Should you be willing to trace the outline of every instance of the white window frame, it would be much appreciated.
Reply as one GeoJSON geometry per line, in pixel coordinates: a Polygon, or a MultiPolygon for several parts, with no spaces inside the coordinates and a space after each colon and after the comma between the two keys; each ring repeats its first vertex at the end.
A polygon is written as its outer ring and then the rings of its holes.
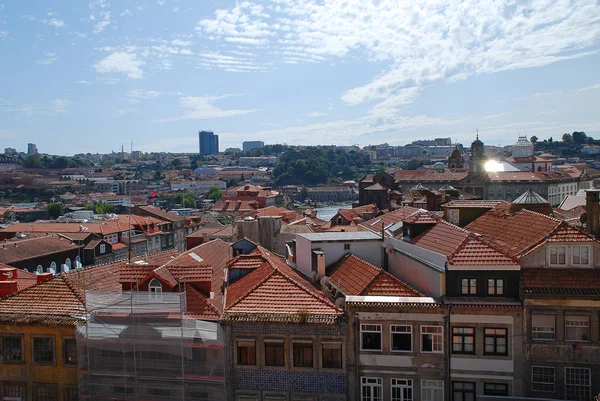
{"type": "Polygon", "coordinates": [[[435,325],[424,325],[420,327],[421,339],[421,353],[443,353],[443,340],[444,330],[443,326],[435,325]],[[423,349],[424,344],[423,337],[425,335],[432,335],[432,351],[427,351],[423,349]],[[435,328],[437,332],[427,332],[423,329],[430,329],[435,328]],[[439,346],[437,350],[436,348],[436,344],[439,346]],[[438,341],[434,341],[437,337],[438,341]]]}
{"type": "Polygon", "coordinates": [[[571,247],[571,257],[572,265],[577,266],[589,266],[590,264],[591,251],[590,246],[586,245],[575,245],[571,247]],[[587,254],[587,262],[585,263],[581,263],[581,260],[582,250],[586,250],[587,254]],[[580,258],[578,262],[575,261],[577,256],[577,258],[580,258]],[[578,254],[576,257],[576,249],[578,254]]]}
{"type": "Polygon", "coordinates": [[[536,313],[532,314],[531,327],[531,338],[536,341],[556,341],[556,315],[549,313],[536,313]],[[553,326],[544,325],[540,325],[536,326],[534,323],[535,316],[551,317],[554,321],[553,326]],[[538,337],[537,335],[551,334],[552,334],[552,338],[548,338],[538,337]]]}
{"type": "Polygon", "coordinates": [[[412,325],[390,325],[390,352],[413,352],[413,334],[412,325]],[[410,350],[397,350],[393,349],[393,338],[394,334],[405,335],[409,335],[410,339],[410,350]],[[408,330],[406,331],[399,331],[401,327],[408,330]]]}
{"type": "Polygon", "coordinates": [[[423,379],[421,382],[421,401],[444,401],[444,382],[440,380],[427,380],[423,379]]]}
{"type": "Polygon", "coordinates": [[[567,246],[565,245],[553,245],[548,247],[549,251],[548,259],[549,263],[547,263],[551,266],[566,266],[568,261],[567,254],[567,246]],[[560,253],[559,250],[562,250],[560,249],[564,250],[564,263],[559,263],[560,259],[559,257],[560,253]],[[556,262],[554,263],[552,262],[552,258],[553,250],[556,250],[556,262]]]}
{"type": "Polygon", "coordinates": [[[100,244],[99,248],[100,254],[104,254],[106,251],[106,244],[100,244]]]}
{"type": "Polygon", "coordinates": [[[565,331],[565,341],[574,342],[590,342],[590,315],[567,314],[564,319],[565,331]],[[573,339],[567,337],[568,328],[587,328],[586,339],[573,339]],[[587,323],[585,324],[578,324],[576,323],[587,323]],[[569,324],[569,318],[570,320],[571,324],[569,324]]]}
{"type": "Polygon", "coordinates": [[[566,399],[590,399],[592,387],[591,386],[591,371],[589,368],[569,367],[564,367],[565,395],[566,399]],[[582,378],[587,382],[587,384],[575,383],[569,383],[569,371],[578,371],[580,374],[574,373],[575,377],[578,381],[582,378]],[[576,391],[578,388],[585,391],[585,395],[582,391],[581,393],[577,392],[574,394],[569,394],[569,386],[574,387],[576,391]],[[585,377],[580,375],[581,373],[585,373],[585,377]]]}
{"type": "Polygon", "coordinates": [[[153,278],[149,283],[148,288],[150,299],[158,300],[162,300],[162,285],[160,281],[156,278],[153,278]]]}
{"type": "MultiPolygon", "coordinates": [[[[531,373],[532,391],[553,393],[555,392],[556,380],[555,368],[548,366],[532,366],[531,373]],[[552,382],[546,381],[548,382],[534,381],[535,376],[534,371],[536,369],[545,369],[549,370],[546,373],[552,373],[552,382]],[[536,385],[545,386],[552,386],[552,389],[548,389],[540,390],[538,386],[536,389],[536,385]]],[[[538,371],[538,375],[546,375],[543,373],[538,371]]]]}
{"type": "Polygon", "coordinates": [[[361,324],[360,329],[360,350],[363,351],[373,351],[377,352],[378,351],[382,351],[383,343],[383,338],[382,325],[380,324],[361,324]],[[380,345],[379,349],[364,349],[363,340],[363,333],[379,333],[380,337],[380,345]],[[367,326],[374,326],[377,328],[375,329],[367,329],[367,326]]]}
{"type": "Polygon", "coordinates": [[[413,390],[413,379],[407,379],[391,378],[391,392],[390,397],[391,401],[413,401],[414,397],[413,390]],[[400,390],[400,397],[394,397],[394,390],[400,390]],[[409,396],[405,396],[406,392],[409,392],[409,396]]]}
{"type": "Polygon", "coordinates": [[[383,379],[380,377],[361,377],[361,401],[383,401],[383,379]],[[370,388],[370,396],[363,396],[363,389],[366,387],[370,388]],[[378,392],[380,396],[377,396],[376,392],[378,392]]]}

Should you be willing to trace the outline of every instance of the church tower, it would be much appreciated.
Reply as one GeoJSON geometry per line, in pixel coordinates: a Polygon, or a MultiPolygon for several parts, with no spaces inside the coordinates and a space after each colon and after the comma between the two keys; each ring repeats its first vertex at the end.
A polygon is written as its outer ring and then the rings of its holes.
{"type": "Polygon", "coordinates": [[[464,167],[464,160],[462,155],[457,145],[456,144],[455,148],[452,153],[449,157],[447,162],[449,170],[461,169],[465,168],[464,167]]]}
{"type": "Polygon", "coordinates": [[[476,140],[472,142],[470,150],[469,161],[469,174],[474,175],[479,175],[485,173],[485,166],[484,168],[485,161],[485,157],[484,146],[483,142],[479,140],[477,132],[476,140]]]}

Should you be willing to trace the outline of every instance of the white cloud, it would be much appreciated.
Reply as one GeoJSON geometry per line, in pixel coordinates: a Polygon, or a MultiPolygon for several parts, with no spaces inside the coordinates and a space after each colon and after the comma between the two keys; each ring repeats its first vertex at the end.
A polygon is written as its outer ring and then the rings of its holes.
{"type": "Polygon", "coordinates": [[[44,24],[53,26],[57,28],[65,27],[66,25],[64,21],[56,18],[52,18],[50,19],[45,19],[41,21],[44,23],[44,24]]]}
{"type": "Polygon", "coordinates": [[[174,8],[173,6],[172,12],[177,13],[179,11],[179,7],[175,6],[174,8]]]}
{"type": "Polygon", "coordinates": [[[579,88],[577,91],[579,92],[593,90],[600,89],[600,84],[596,84],[587,87],[579,88]]]}
{"type": "Polygon", "coordinates": [[[157,0],[157,4],[161,6],[164,6],[166,3],[166,1],[164,0],[157,0]]]}
{"type": "Polygon", "coordinates": [[[144,64],[143,61],[139,60],[136,54],[117,51],[115,51],[100,61],[93,65],[93,66],[98,73],[104,74],[117,73],[126,75],[131,79],[140,79],[143,75],[143,71],[140,67],[144,64]]]}
{"type": "Polygon", "coordinates": [[[226,96],[185,96],[180,98],[179,101],[180,107],[186,111],[182,115],[174,117],[156,120],[156,122],[169,122],[185,120],[220,118],[238,115],[243,115],[255,112],[258,110],[242,109],[223,109],[211,104],[220,99],[231,96],[232,95],[226,96]]]}
{"type": "Polygon", "coordinates": [[[69,100],[60,98],[59,98],[52,100],[50,103],[50,111],[55,114],[64,114],[67,110],[68,106],[72,103],[69,100]]]}
{"type": "Polygon", "coordinates": [[[194,44],[190,41],[178,40],[180,39],[176,39],[171,41],[172,45],[177,46],[184,47],[188,47],[194,44]]]}
{"type": "Polygon", "coordinates": [[[46,65],[53,64],[58,58],[54,52],[46,52],[44,56],[46,56],[45,57],[39,60],[36,60],[36,63],[46,65]]]}
{"type": "Polygon", "coordinates": [[[92,84],[92,82],[85,80],[80,80],[76,83],[88,85],[92,84]]]}
{"type": "Polygon", "coordinates": [[[6,139],[10,138],[15,137],[15,132],[11,130],[1,129],[0,130],[0,138],[2,139],[6,139]]]}
{"type": "Polygon", "coordinates": [[[0,31],[0,38],[4,39],[5,38],[8,36],[8,31],[0,31]]]}
{"type": "Polygon", "coordinates": [[[27,14],[29,15],[23,15],[22,18],[32,21],[35,21],[36,19],[37,18],[33,15],[27,14]]]}
{"type": "Polygon", "coordinates": [[[309,117],[320,117],[325,116],[328,114],[321,112],[313,112],[305,114],[307,115],[305,116],[309,117]]]}
{"type": "Polygon", "coordinates": [[[89,4],[90,8],[97,8],[95,7],[101,8],[105,8],[109,6],[109,3],[105,0],[91,0],[89,4]]]}
{"type": "Polygon", "coordinates": [[[131,89],[133,90],[128,90],[125,95],[126,97],[134,99],[153,99],[159,97],[162,93],[158,91],[151,90],[135,89],[131,89]]]}
{"type": "Polygon", "coordinates": [[[124,11],[120,13],[120,16],[127,16],[132,15],[131,11],[129,9],[125,9],[124,11]]]}
{"type": "Polygon", "coordinates": [[[110,19],[111,12],[107,12],[101,11],[100,14],[102,18],[98,23],[94,25],[94,27],[93,32],[96,34],[101,33],[107,26],[111,24],[110,19]]]}
{"type": "Polygon", "coordinates": [[[364,59],[373,63],[381,63],[387,67],[365,84],[350,89],[342,95],[342,100],[350,104],[360,104],[373,101],[381,103],[373,113],[386,113],[412,101],[428,86],[440,83],[462,80],[474,75],[495,73],[501,71],[547,65],[559,61],[597,54],[592,48],[600,36],[597,0],[580,0],[572,3],[549,0],[537,0],[513,2],[496,2],[469,0],[430,1],[426,0],[405,1],[389,0],[367,1],[274,0],[267,3],[254,3],[246,1],[231,8],[217,10],[213,17],[200,20],[195,27],[200,37],[213,41],[220,41],[225,51],[240,44],[265,46],[282,63],[299,64],[320,62],[350,56],[364,59]]]}

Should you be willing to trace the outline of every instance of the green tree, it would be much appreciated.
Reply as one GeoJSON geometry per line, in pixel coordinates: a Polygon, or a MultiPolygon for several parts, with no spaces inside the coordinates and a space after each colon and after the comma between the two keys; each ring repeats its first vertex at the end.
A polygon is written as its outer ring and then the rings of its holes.
{"type": "Polygon", "coordinates": [[[576,131],[572,133],[572,138],[574,143],[578,145],[582,145],[586,143],[587,139],[587,134],[586,136],[585,132],[576,131]]]}
{"type": "Polygon", "coordinates": [[[538,141],[538,137],[534,135],[530,138],[531,143],[535,145],[538,141]]]}
{"type": "Polygon", "coordinates": [[[210,199],[214,201],[220,200],[224,191],[220,190],[218,186],[210,186],[209,190],[205,196],[206,199],[210,199]]]}
{"type": "Polygon", "coordinates": [[[24,163],[24,167],[27,168],[42,168],[41,162],[39,156],[35,155],[30,155],[25,159],[24,163]]]}
{"type": "Polygon", "coordinates": [[[55,219],[64,214],[64,205],[61,203],[49,203],[47,207],[50,217],[54,218],[55,219]]]}
{"type": "Polygon", "coordinates": [[[564,135],[563,133],[562,139],[563,143],[568,144],[574,143],[573,142],[573,136],[571,134],[567,133],[565,133],[564,135]]]}
{"type": "Polygon", "coordinates": [[[307,199],[309,196],[309,192],[307,187],[303,185],[300,191],[299,196],[300,194],[300,199],[303,200],[307,199]]]}

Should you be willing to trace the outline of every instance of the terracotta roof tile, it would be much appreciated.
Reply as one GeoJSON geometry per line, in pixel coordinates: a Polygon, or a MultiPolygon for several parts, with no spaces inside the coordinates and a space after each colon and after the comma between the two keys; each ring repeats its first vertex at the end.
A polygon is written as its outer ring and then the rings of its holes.
{"type": "Polygon", "coordinates": [[[52,235],[44,237],[2,242],[0,246],[0,263],[10,264],[20,261],[66,251],[79,249],[80,247],[67,239],[52,235]]]}
{"type": "MultiPolygon", "coordinates": [[[[151,215],[160,219],[165,220],[172,222],[177,222],[184,221],[186,217],[173,214],[162,210],[156,207],[152,206],[136,206],[136,210],[137,209],[143,212],[151,215]]],[[[135,214],[135,208],[134,211],[135,214]]]]}
{"type": "Polygon", "coordinates": [[[440,254],[448,256],[454,253],[462,244],[467,238],[469,234],[466,230],[445,221],[441,220],[437,224],[420,235],[410,240],[413,244],[440,254]]]}
{"type": "Polygon", "coordinates": [[[328,268],[329,276],[329,282],[340,289],[346,295],[376,295],[399,296],[423,296],[419,292],[413,289],[405,283],[386,272],[382,269],[371,264],[356,256],[348,253],[328,268]]]}
{"type": "Polygon", "coordinates": [[[443,208],[475,208],[492,209],[498,206],[499,204],[504,203],[510,205],[509,203],[503,200],[455,200],[449,202],[442,205],[443,208]]]}
{"type": "Polygon", "coordinates": [[[443,171],[445,172],[439,172],[432,170],[401,170],[393,173],[394,177],[402,184],[402,181],[411,181],[428,182],[432,181],[439,182],[459,181],[467,177],[468,173],[467,171],[455,172],[448,170],[443,171]]]}
{"type": "Polygon", "coordinates": [[[409,216],[420,210],[420,209],[408,206],[404,206],[391,212],[386,213],[362,223],[360,225],[371,230],[377,231],[381,230],[382,222],[386,228],[389,225],[402,221],[405,221],[409,216]]]}
{"type": "Polygon", "coordinates": [[[497,249],[494,245],[474,235],[470,234],[456,250],[452,254],[448,256],[448,263],[455,266],[503,266],[518,265],[519,263],[517,259],[506,254],[497,249]]]}
{"type": "Polygon", "coordinates": [[[530,295],[540,294],[555,295],[600,295],[600,269],[590,268],[528,268],[521,271],[521,276],[523,292],[530,295]]]}

